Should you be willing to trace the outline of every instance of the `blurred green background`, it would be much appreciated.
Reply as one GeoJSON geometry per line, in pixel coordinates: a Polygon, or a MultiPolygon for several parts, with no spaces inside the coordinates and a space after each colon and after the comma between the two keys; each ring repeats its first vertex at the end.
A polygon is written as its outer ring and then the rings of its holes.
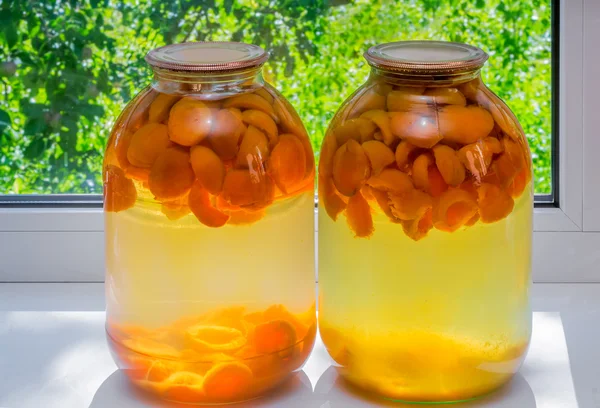
{"type": "Polygon", "coordinates": [[[176,42],[199,40],[233,40],[259,44],[271,52],[271,60],[265,68],[265,77],[287,97],[302,117],[317,152],[328,123],[339,106],[367,77],[369,69],[361,55],[368,47],[381,42],[412,39],[432,39],[458,41],[480,46],[491,55],[482,72],[487,85],[508,103],[519,119],[528,137],[534,158],[537,193],[551,193],[551,0],[503,0],[311,1],[221,0],[126,0],[117,2],[105,0],[0,0],[0,193],[101,193],[102,153],[113,122],[128,101],[151,80],[151,72],[142,58],[153,47],[176,42]]]}

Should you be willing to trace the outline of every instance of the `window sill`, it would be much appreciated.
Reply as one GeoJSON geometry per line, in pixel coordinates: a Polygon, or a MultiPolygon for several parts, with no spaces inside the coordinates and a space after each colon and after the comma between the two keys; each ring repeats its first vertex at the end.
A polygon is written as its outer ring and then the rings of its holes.
{"type": "MultiPolygon", "coordinates": [[[[0,369],[0,407],[28,408],[32,407],[61,408],[134,408],[162,406],[129,388],[110,357],[104,338],[104,286],[100,283],[0,283],[0,348],[3,354],[0,369]]],[[[595,408],[600,406],[600,396],[596,387],[600,382],[600,349],[596,346],[600,341],[600,284],[534,284],[533,291],[534,328],[531,348],[522,370],[509,385],[499,392],[472,403],[468,407],[573,408],[595,408]]],[[[309,360],[298,377],[282,387],[276,395],[253,402],[252,407],[337,407],[352,408],[377,406],[376,402],[358,398],[345,389],[330,363],[320,339],[309,360]]]]}

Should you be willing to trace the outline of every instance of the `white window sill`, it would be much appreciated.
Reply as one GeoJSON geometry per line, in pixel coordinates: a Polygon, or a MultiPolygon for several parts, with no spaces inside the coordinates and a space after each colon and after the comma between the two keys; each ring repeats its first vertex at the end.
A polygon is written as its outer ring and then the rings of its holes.
{"type": "MultiPolygon", "coordinates": [[[[0,408],[114,408],[163,407],[160,402],[148,400],[131,389],[116,368],[106,347],[104,335],[104,288],[102,283],[0,283],[0,408]]],[[[531,347],[524,366],[512,382],[501,391],[465,406],[471,407],[536,408],[600,408],[600,347],[600,284],[535,284],[533,290],[534,329],[531,347]]],[[[311,357],[298,377],[287,384],[275,395],[239,407],[351,408],[389,406],[357,397],[344,388],[332,367],[322,343],[319,339],[311,357]]]]}

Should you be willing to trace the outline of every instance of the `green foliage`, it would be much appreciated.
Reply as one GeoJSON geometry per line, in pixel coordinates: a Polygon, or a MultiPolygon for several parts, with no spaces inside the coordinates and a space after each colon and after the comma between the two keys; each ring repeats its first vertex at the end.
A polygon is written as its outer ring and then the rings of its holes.
{"type": "Polygon", "coordinates": [[[307,125],[314,147],[318,149],[328,122],[344,99],[365,80],[369,70],[361,55],[369,46],[382,42],[407,39],[440,39],[470,43],[481,47],[491,55],[483,71],[484,81],[513,109],[527,133],[535,160],[536,192],[549,193],[551,167],[550,0],[411,0],[407,1],[259,0],[178,0],[174,1],[132,0],[113,2],[106,0],[24,0],[19,2],[0,0],[0,193],[100,193],[102,154],[113,121],[126,103],[151,80],[151,72],[142,58],[149,49],[169,43],[198,40],[235,40],[258,44],[269,50],[272,56],[264,74],[294,105],[307,125]]]}

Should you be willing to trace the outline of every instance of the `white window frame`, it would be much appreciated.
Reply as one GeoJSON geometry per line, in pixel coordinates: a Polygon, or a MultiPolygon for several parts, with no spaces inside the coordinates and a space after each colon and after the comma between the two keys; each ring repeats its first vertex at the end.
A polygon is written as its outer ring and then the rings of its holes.
{"type": "MultiPolygon", "coordinates": [[[[600,55],[597,44],[600,38],[600,2],[596,0],[560,0],[559,115],[559,208],[536,208],[534,212],[534,236],[533,277],[535,282],[600,282],[600,275],[597,271],[600,261],[600,157],[600,77],[595,70],[600,64],[600,55]]],[[[102,208],[0,208],[0,281],[99,282],[104,280],[104,228],[102,208]]]]}

